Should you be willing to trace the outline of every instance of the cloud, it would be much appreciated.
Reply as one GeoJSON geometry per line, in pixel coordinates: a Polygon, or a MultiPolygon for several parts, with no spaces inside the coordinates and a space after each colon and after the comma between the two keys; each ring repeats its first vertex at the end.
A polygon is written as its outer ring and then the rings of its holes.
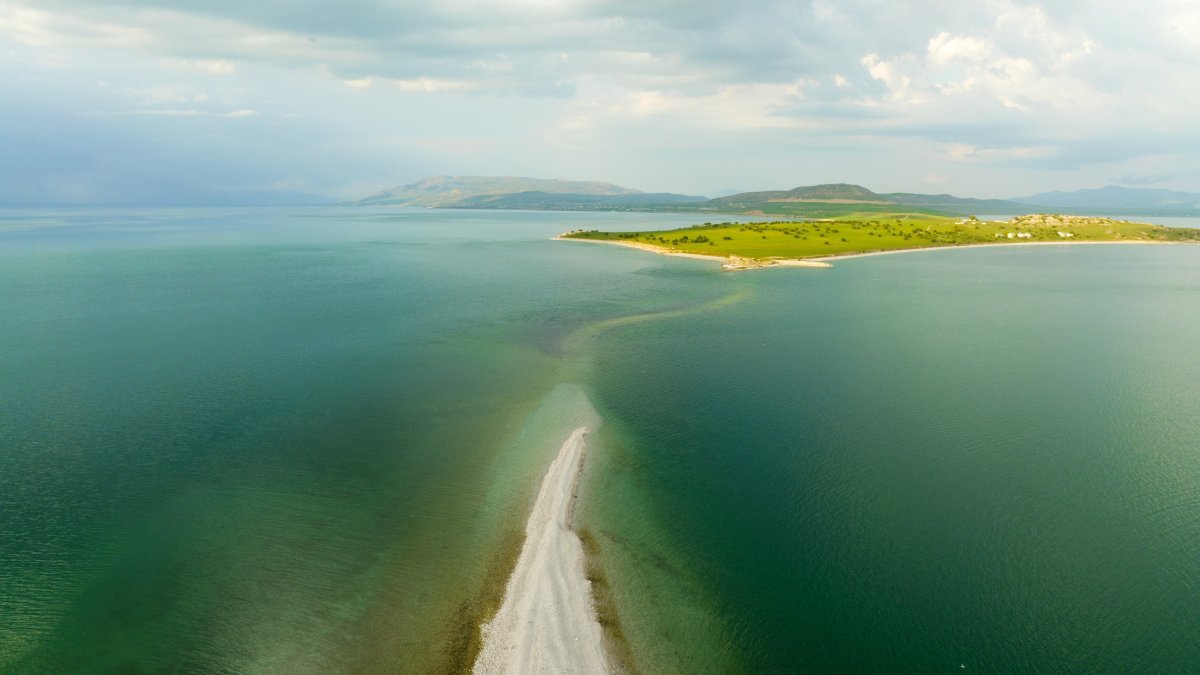
{"type": "Polygon", "coordinates": [[[393,79],[383,80],[387,85],[403,92],[423,92],[427,93],[448,91],[463,90],[471,88],[470,84],[462,81],[444,80],[424,77],[409,79],[393,79]]]}
{"type": "Polygon", "coordinates": [[[956,36],[943,31],[929,41],[927,49],[929,60],[933,65],[942,65],[957,61],[965,61],[971,63],[979,63],[991,55],[994,49],[991,43],[986,40],[968,36],[956,36]]]}
{"type": "Polygon", "coordinates": [[[1173,38],[1193,47],[1200,47],[1200,9],[1190,8],[1169,16],[1166,23],[1168,34],[1173,38]]]}
{"type": "Polygon", "coordinates": [[[1053,149],[1045,146],[1039,147],[1023,147],[983,148],[965,144],[956,144],[943,145],[942,151],[945,157],[951,161],[963,163],[1011,163],[1034,159],[1043,159],[1053,154],[1053,149]]]}
{"type": "Polygon", "coordinates": [[[223,59],[185,59],[174,58],[161,60],[163,64],[170,67],[202,72],[214,75],[227,75],[235,73],[237,69],[236,65],[231,61],[223,59]]]}
{"type": "MultiPolygon", "coordinates": [[[[1200,11],[1176,0],[1123,0],[1102,6],[1080,0],[982,0],[976,3],[751,0],[734,4],[712,0],[591,0],[587,2],[449,0],[435,3],[395,0],[261,2],[166,0],[0,0],[0,74],[32,85],[0,94],[0,107],[21,95],[66,113],[95,112],[153,125],[160,142],[194,153],[193,127],[208,125],[218,138],[238,126],[274,128],[279,146],[255,145],[263,165],[276,160],[283,171],[309,170],[306,184],[320,186],[317,175],[341,169],[347,184],[360,185],[391,156],[433,171],[562,174],[618,180],[639,178],[642,165],[696,177],[692,192],[749,182],[781,167],[812,183],[836,174],[853,181],[868,156],[892,189],[918,188],[924,175],[948,177],[947,189],[1032,181],[1101,180],[1124,174],[1169,175],[1174,182],[1200,181],[1200,160],[1186,154],[1195,147],[1192,118],[1200,98],[1192,80],[1200,39],[1200,11]],[[821,167],[763,159],[772,153],[822,156],[821,167]],[[885,173],[887,167],[920,164],[920,170],[885,173]],[[317,159],[346,152],[344,166],[317,159]],[[223,122],[253,116],[253,125],[223,122]]],[[[233,164],[245,155],[236,145],[224,145],[233,164]]],[[[0,124],[16,120],[0,110],[0,124]]],[[[1023,190],[999,186],[1000,195],[1023,190]]]]}

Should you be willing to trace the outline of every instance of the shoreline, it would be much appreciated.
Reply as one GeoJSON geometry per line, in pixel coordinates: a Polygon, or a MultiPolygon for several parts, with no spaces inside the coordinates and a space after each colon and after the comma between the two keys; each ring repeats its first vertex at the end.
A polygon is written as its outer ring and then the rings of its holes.
{"type": "Polygon", "coordinates": [[[579,241],[593,243],[614,245],[641,250],[665,256],[690,258],[722,263],[722,269],[734,271],[781,266],[819,268],[827,268],[833,266],[823,260],[813,259],[761,259],[737,256],[727,256],[711,255],[678,251],[645,243],[615,240],[581,239],[557,235],[551,238],[556,241],[579,241]]]}
{"type": "Polygon", "coordinates": [[[673,250],[645,243],[617,240],[584,239],[557,235],[551,238],[557,241],[575,241],[615,245],[667,256],[690,258],[722,263],[720,268],[731,271],[739,271],[777,267],[830,268],[832,262],[847,259],[928,251],[991,247],[1064,246],[1095,245],[1196,245],[1191,242],[1181,241],[1152,241],[1140,240],[1118,241],[1041,241],[1037,242],[985,243],[921,247],[839,254],[807,258],[770,258],[764,259],[700,254],[673,250]]]}
{"type": "Polygon", "coordinates": [[[582,541],[571,525],[577,488],[582,470],[587,427],[578,427],[565,441],[547,471],[525,528],[526,538],[513,571],[507,582],[502,603],[495,616],[481,627],[482,645],[472,670],[476,674],[572,673],[604,673],[612,671],[586,571],[586,564],[582,541]]]}

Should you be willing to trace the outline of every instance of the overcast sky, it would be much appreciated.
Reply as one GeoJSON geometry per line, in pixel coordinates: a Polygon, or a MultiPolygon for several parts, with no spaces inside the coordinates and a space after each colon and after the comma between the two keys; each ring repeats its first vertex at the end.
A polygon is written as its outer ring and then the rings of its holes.
{"type": "Polygon", "coordinates": [[[433,174],[499,174],[609,181],[645,190],[703,194],[851,181],[879,191],[946,192],[967,196],[996,197],[1115,184],[1200,191],[1200,4],[1193,0],[1074,2],[840,0],[815,2],[675,0],[477,2],[468,0],[0,0],[0,202],[202,201],[234,191],[289,190],[353,197],[433,174]]]}

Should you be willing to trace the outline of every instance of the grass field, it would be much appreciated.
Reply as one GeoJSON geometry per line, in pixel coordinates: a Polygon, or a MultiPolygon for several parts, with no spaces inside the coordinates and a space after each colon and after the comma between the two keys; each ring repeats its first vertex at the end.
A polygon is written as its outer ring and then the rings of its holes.
{"type": "Polygon", "coordinates": [[[798,259],[917,248],[992,243],[1018,244],[1031,242],[1127,241],[1200,242],[1200,230],[1087,217],[1042,215],[1022,216],[1004,222],[949,218],[919,214],[856,214],[848,217],[828,220],[739,223],[707,223],[677,230],[637,232],[578,231],[563,235],[569,238],[633,242],[655,246],[672,251],[762,259],[784,258],[798,259]]]}
{"type": "Polygon", "coordinates": [[[813,202],[750,201],[744,202],[704,205],[688,204],[671,206],[657,210],[668,210],[680,212],[701,212],[710,211],[715,215],[763,215],[791,219],[818,219],[881,218],[891,216],[902,208],[910,215],[935,218],[942,217],[962,217],[953,211],[914,206],[901,206],[894,203],[834,202],[813,202]]]}

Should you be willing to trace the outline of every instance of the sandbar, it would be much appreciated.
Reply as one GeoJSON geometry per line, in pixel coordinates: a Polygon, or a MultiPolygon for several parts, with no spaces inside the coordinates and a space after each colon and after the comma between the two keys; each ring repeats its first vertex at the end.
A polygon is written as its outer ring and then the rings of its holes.
{"type": "Polygon", "coordinates": [[[829,268],[832,262],[845,259],[930,251],[990,247],[1006,247],[1013,248],[1039,246],[1118,245],[1166,245],[1189,244],[1193,242],[1130,240],[1093,241],[1057,241],[980,243],[918,247],[876,251],[857,252],[807,258],[753,258],[733,256],[708,255],[684,252],[644,243],[618,240],[585,239],[561,236],[552,238],[556,240],[575,241],[616,245],[669,256],[691,258],[720,262],[722,269],[735,271],[779,267],[829,268]]]}
{"type": "Polygon", "coordinates": [[[780,266],[823,268],[831,267],[830,263],[814,259],[796,259],[774,258],[763,259],[735,256],[708,255],[678,251],[646,243],[618,240],[606,240],[565,237],[560,235],[553,237],[554,240],[573,241],[616,245],[668,256],[689,258],[719,262],[724,270],[744,270],[780,266]]]}
{"type": "Polygon", "coordinates": [[[526,538],[515,568],[508,581],[502,605],[494,618],[482,627],[482,647],[473,669],[475,674],[497,675],[551,673],[599,674],[612,672],[603,642],[603,636],[592,599],[591,585],[586,576],[582,542],[571,526],[575,494],[582,466],[587,429],[582,427],[575,430],[563,445],[544,478],[525,530],[526,538]]]}

